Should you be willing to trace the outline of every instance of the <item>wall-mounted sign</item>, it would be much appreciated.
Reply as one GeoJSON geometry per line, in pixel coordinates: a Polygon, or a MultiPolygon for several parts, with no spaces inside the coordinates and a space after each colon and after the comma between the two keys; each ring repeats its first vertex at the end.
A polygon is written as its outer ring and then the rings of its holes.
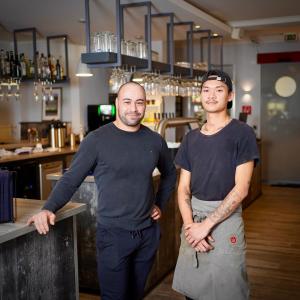
{"type": "Polygon", "coordinates": [[[242,112],[247,114],[250,115],[251,115],[252,110],[252,106],[250,105],[243,105],[242,108],[242,112]]]}

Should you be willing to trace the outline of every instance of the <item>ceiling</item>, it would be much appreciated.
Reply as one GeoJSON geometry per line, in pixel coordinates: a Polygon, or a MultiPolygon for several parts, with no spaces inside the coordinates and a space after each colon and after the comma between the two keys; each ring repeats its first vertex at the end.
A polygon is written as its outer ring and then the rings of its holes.
{"type": "MultiPolygon", "coordinates": [[[[279,36],[286,32],[296,32],[300,36],[300,1],[294,0],[246,0],[230,0],[222,1],[200,0],[152,0],[152,9],[153,13],[164,12],[175,12],[176,21],[192,21],[203,29],[210,29],[214,32],[221,34],[230,39],[233,28],[242,28],[246,36],[252,39],[264,36],[279,36]]],[[[79,44],[85,44],[84,24],[79,22],[80,18],[84,20],[84,0],[26,0],[21,10],[19,0],[0,0],[1,4],[0,17],[0,22],[3,28],[9,32],[21,28],[36,27],[41,37],[49,35],[68,34],[72,42],[79,44]]],[[[91,31],[115,31],[115,0],[90,0],[91,31]]],[[[144,35],[144,20],[145,8],[126,9],[125,18],[125,39],[133,39],[144,35]]],[[[157,40],[165,39],[165,25],[168,18],[154,19],[152,30],[152,39],[157,40]]],[[[184,39],[186,27],[176,27],[175,34],[175,39],[184,39]]],[[[12,38],[11,34],[5,34],[3,29],[0,33],[0,39],[12,38]]],[[[121,3],[141,2],[136,0],[121,0],[121,3]]]]}
{"type": "Polygon", "coordinates": [[[207,13],[221,21],[229,25],[233,28],[241,28],[244,32],[244,36],[257,39],[262,39],[268,37],[280,37],[285,33],[289,33],[293,32],[298,34],[298,39],[300,39],[300,1],[296,0],[250,0],[252,1],[238,0],[215,1],[207,0],[185,0],[190,4],[207,13]]]}

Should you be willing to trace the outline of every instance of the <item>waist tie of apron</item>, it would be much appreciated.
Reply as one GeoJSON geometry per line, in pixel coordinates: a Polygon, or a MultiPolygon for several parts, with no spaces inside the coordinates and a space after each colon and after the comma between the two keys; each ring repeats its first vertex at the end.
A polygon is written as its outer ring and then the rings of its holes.
{"type": "MultiPolygon", "coordinates": [[[[209,201],[201,200],[193,196],[192,195],[191,204],[192,209],[193,221],[196,223],[200,223],[206,219],[208,215],[214,211],[221,204],[223,200],[215,201],[209,201]]],[[[196,250],[193,259],[193,267],[198,269],[199,265],[199,261],[198,256],[199,254],[196,250]]],[[[242,210],[242,206],[239,206],[234,213],[236,213],[241,214],[242,210]]],[[[201,253],[201,255],[208,254],[204,252],[205,253],[201,253]]],[[[231,217],[230,215],[229,218],[231,217]]]]}

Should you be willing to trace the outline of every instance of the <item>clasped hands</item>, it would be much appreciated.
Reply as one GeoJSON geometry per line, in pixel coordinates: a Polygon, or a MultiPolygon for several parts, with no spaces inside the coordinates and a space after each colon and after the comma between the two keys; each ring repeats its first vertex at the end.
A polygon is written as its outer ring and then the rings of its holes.
{"type": "Polygon", "coordinates": [[[203,222],[199,223],[193,223],[185,225],[184,226],[185,233],[185,237],[187,241],[196,251],[203,252],[207,252],[213,249],[214,247],[210,243],[215,241],[214,240],[210,234],[211,229],[204,220],[203,222]]]}

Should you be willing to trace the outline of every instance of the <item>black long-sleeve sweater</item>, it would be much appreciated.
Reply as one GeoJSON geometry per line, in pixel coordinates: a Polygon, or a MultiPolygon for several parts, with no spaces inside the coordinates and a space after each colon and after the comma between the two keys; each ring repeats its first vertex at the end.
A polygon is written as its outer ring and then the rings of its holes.
{"type": "Polygon", "coordinates": [[[129,132],[118,129],[112,122],[90,133],[82,142],[79,149],[74,158],[69,170],[65,173],[55,186],[43,208],[54,212],[66,204],[88,174],[92,170],[98,190],[98,197],[97,220],[100,224],[132,230],[136,230],[144,228],[150,225],[152,221],[150,215],[153,204],[163,208],[175,186],[176,180],[176,170],[170,155],[165,141],[160,135],[141,125],[140,129],[136,132],[129,132]],[[161,176],[160,184],[156,195],[154,195],[152,173],[156,166],[160,170],[161,176]]]}

